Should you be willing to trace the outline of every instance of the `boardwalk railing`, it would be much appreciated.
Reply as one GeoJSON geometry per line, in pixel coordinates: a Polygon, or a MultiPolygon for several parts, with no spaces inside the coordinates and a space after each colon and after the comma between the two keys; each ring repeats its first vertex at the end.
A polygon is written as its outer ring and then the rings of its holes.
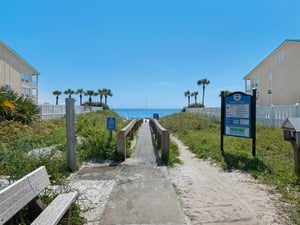
{"type": "MultiPolygon", "coordinates": [[[[40,111],[40,119],[43,120],[55,119],[64,117],[66,114],[66,106],[64,105],[58,105],[42,104],[44,105],[39,105],[40,111]]],[[[75,114],[83,114],[98,110],[100,110],[103,108],[97,107],[91,107],[79,106],[75,106],[75,114]]]]}
{"type": "Polygon", "coordinates": [[[127,137],[132,137],[133,132],[138,129],[138,128],[141,124],[143,121],[143,119],[134,119],[125,127],[118,133],[117,142],[117,149],[118,155],[120,160],[125,160],[126,158],[126,143],[127,137]]]}
{"type": "Polygon", "coordinates": [[[155,139],[157,142],[157,147],[161,149],[161,156],[162,160],[167,161],[168,157],[169,157],[170,141],[170,135],[168,131],[163,127],[162,127],[156,119],[150,119],[150,126],[154,133],[155,139]]]}
{"type": "MultiPolygon", "coordinates": [[[[256,123],[261,125],[280,128],[283,122],[289,117],[300,117],[300,106],[298,105],[288,105],[286,106],[257,106],[256,111],[256,123]]],[[[199,113],[208,117],[220,120],[221,110],[218,106],[213,108],[186,108],[186,112],[197,113],[199,113]]]]}

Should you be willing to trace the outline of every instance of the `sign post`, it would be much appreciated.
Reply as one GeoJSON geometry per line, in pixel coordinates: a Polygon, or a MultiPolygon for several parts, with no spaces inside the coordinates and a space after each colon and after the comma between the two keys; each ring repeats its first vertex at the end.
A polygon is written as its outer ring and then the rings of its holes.
{"type": "Polygon", "coordinates": [[[111,131],[110,132],[110,136],[109,141],[112,141],[112,131],[116,130],[116,118],[114,117],[107,117],[107,121],[106,126],[107,124],[107,130],[111,131]]]}
{"type": "Polygon", "coordinates": [[[224,96],[224,92],[221,92],[221,137],[220,142],[221,146],[220,148],[222,153],[224,153],[223,144],[223,135],[232,136],[247,138],[252,138],[252,155],[255,156],[256,154],[256,140],[255,142],[256,136],[256,91],[254,88],[253,92],[253,96],[249,95],[242,92],[234,92],[227,96],[224,96]]]}

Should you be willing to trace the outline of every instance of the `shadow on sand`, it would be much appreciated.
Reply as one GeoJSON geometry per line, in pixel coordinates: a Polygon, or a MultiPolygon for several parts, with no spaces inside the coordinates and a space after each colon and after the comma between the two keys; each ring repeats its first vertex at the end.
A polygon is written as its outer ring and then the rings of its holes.
{"type": "Polygon", "coordinates": [[[224,162],[225,162],[227,168],[226,169],[230,171],[231,170],[237,169],[249,172],[255,177],[260,173],[269,173],[271,172],[267,165],[266,165],[259,159],[258,158],[246,155],[237,154],[225,153],[227,152],[223,153],[224,162]]]}

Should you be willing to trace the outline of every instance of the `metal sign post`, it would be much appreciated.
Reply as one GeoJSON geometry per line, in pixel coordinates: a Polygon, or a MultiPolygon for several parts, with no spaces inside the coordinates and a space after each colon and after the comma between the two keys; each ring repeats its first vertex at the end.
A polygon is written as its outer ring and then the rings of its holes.
{"type": "Polygon", "coordinates": [[[224,153],[223,144],[223,135],[232,136],[247,138],[252,138],[252,155],[255,156],[256,154],[256,140],[255,142],[256,136],[256,90],[253,90],[253,95],[248,95],[242,92],[234,92],[227,96],[224,96],[224,92],[221,92],[221,137],[220,142],[221,146],[220,148],[222,153],[224,153]]]}

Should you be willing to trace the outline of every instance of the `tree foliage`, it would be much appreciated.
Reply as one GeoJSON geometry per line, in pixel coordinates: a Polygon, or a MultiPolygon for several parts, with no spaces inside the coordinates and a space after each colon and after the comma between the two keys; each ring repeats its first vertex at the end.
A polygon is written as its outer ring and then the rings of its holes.
{"type": "Polygon", "coordinates": [[[25,124],[30,124],[37,119],[37,115],[39,114],[39,109],[38,107],[32,99],[23,97],[18,94],[17,92],[10,90],[5,90],[4,88],[0,88],[0,119],[1,121],[6,120],[13,120],[21,122],[25,124]]]}

